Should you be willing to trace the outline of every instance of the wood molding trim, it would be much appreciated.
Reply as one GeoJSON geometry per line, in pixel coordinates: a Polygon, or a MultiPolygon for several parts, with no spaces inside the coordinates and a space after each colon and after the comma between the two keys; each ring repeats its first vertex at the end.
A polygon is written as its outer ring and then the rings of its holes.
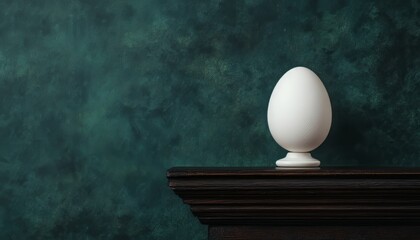
{"type": "Polygon", "coordinates": [[[407,224],[420,222],[420,169],[336,169],[278,170],[274,168],[172,168],[167,173],[169,185],[177,195],[181,197],[203,224],[286,224],[290,225],[301,224],[307,225],[320,224],[378,224],[394,223],[407,224]]]}

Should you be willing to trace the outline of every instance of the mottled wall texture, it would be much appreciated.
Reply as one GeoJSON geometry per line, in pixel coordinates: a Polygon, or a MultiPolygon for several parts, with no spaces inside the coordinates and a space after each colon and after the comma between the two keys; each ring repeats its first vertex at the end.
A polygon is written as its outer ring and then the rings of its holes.
{"type": "Polygon", "coordinates": [[[286,154],[270,136],[266,122],[266,109],[271,91],[281,75],[294,66],[302,65],[311,68],[320,76],[329,92],[333,108],[333,126],[327,141],[313,153],[326,166],[420,166],[420,1],[333,1],[295,0],[291,1],[265,0],[184,0],[174,1],[152,0],[33,0],[0,0],[0,239],[87,239],[125,240],[130,239],[206,239],[206,230],[167,186],[165,171],[172,166],[274,166],[274,161],[286,154]]]}

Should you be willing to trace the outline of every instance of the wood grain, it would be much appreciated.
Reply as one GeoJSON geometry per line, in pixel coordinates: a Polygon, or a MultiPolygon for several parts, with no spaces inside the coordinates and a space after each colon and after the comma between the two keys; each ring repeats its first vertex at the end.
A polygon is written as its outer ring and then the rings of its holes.
{"type": "MultiPolygon", "coordinates": [[[[270,168],[171,168],[167,174],[170,187],[190,206],[193,213],[204,224],[210,225],[210,229],[216,229],[210,235],[224,236],[228,229],[249,229],[241,226],[248,226],[257,229],[269,226],[292,227],[286,229],[295,229],[299,227],[303,230],[310,232],[317,228],[310,227],[330,227],[328,231],[336,231],[337,227],[350,227],[342,230],[357,228],[361,235],[369,237],[368,233],[362,234],[364,227],[386,231],[398,232],[402,229],[406,229],[407,233],[420,228],[420,169],[416,168],[407,169],[399,168],[366,169],[344,168],[301,169],[289,170],[270,168]],[[395,228],[402,225],[407,228],[395,228]]],[[[290,232],[290,237],[277,239],[308,239],[296,237],[290,232]]],[[[222,237],[217,239],[240,239],[236,238],[222,237]]]]}
{"type": "Polygon", "coordinates": [[[218,226],[209,228],[209,239],[212,240],[268,240],[372,240],[376,239],[385,240],[410,240],[419,239],[420,233],[420,227],[414,226],[389,226],[385,227],[381,226],[311,226],[298,227],[294,226],[218,226]]]}

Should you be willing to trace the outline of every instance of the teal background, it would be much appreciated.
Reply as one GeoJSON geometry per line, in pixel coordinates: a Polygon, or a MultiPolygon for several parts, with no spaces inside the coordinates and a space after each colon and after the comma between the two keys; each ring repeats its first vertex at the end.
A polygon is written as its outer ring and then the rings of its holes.
{"type": "Polygon", "coordinates": [[[301,65],[313,69],[323,81],[330,95],[333,108],[333,126],[327,141],[313,153],[326,166],[420,166],[420,74],[420,1],[284,1],[244,0],[169,1],[149,0],[138,1],[92,0],[85,1],[21,0],[0,0],[0,239],[206,239],[206,227],[199,224],[179,198],[167,187],[166,170],[174,166],[274,166],[274,161],[286,154],[270,136],[266,122],[266,113],[269,96],[279,78],[290,68],[301,65]]]}

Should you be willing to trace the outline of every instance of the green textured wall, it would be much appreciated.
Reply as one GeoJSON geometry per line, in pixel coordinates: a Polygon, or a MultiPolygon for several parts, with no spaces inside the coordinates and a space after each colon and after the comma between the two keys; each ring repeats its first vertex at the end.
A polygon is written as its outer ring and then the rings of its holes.
{"type": "Polygon", "coordinates": [[[167,186],[165,171],[173,166],[270,166],[286,153],[271,139],[266,122],[266,107],[273,87],[284,72],[297,65],[308,66],[319,75],[329,92],[333,107],[333,127],[325,143],[313,153],[324,165],[377,166],[420,166],[420,5],[418,1],[268,1],[256,0],[196,1],[42,0],[0,0],[0,239],[206,239],[206,231],[167,186]]]}

